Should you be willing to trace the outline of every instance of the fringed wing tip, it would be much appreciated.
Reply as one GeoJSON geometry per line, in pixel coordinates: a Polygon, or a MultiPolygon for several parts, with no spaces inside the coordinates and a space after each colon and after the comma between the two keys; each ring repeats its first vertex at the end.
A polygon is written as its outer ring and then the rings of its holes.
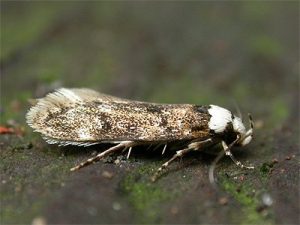
{"type": "Polygon", "coordinates": [[[60,140],[49,137],[43,136],[41,137],[49,144],[57,144],[57,145],[62,147],[71,145],[76,146],[86,147],[94,145],[99,144],[99,142],[84,142],[72,141],[60,140]]]}

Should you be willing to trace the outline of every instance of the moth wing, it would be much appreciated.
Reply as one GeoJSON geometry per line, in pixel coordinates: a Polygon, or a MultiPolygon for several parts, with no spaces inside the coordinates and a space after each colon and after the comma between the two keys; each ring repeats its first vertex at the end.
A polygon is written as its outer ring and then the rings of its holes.
{"type": "Polygon", "coordinates": [[[30,101],[33,107],[29,110],[29,115],[35,111],[48,108],[48,109],[52,107],[69,106],[74,104],[78,104],[95,101],[100,102],[111,102],[122,103],[135,102],[133,101],[101,93],[90,89],[84,88],[60,88],[53,92],[48,94],[43,98],[35,99],[30,101]]]}
{"type": "Polygon", "coordinates": [[[62,93],[71,92],[77,96],[82,100],[80,101],[88,102],[92,101],[105,102],[113,102],[120,103],[133,102],[130,100],[121,98],[105,94],[89,89],[85,88],[72,88],[70,89],[62,88],[56,91],[62,93]]]}
{"type": "Polygon", "coordinates": [[[176,123],[167,127],[160,128],[161,123],[169,124],[169,114],[173,115],[175,122],[185,117],[188,107],[172,105],[164,105],[132,101],[104,94],[88,89],[73,89],[61,88],[43,98],[37,100],[36,105],[30,108],[26,116],[27,122],[35,131],[41,133],[44,139],[51,144],[69,145],[69,144],[86,146],[106,141],[118,143],[124,141],[132,140],[149,141],[156,141],[182,139],[188,135],[183,133],[182,127],[178,127],[176,123]],[[119,109],[118,103],[126,103],[119,109]],[[121,115],[124,121],[120,121],[120,115],[121,115]]]}
{"type": "Polygon", "coordinates": [[[62,109],[71,108],[75,107],[75,105],[83,105],[89,102],[112,103],[112,102],[119,103],[123,103],[134,102],[129,100],[120,98],[105,94],[103,94],[93,90],[84,88],[60,88],[54,92],[50,93],[43,98],[36,99],[33,106],[31,107],[26,116],[27,124],[34,129],[34,131],[41,133],[43,137],[48,143],[52,144],[56,143],[62,145],[66,145],[70,144],[87,146],[92,144],[96,144],[98,142],[88,142],[66,141],[60,140],[50,135],[52,128],[55,129],[54,127],[46,127],[45,123],[51,115],[60,115],[62,109]]]}

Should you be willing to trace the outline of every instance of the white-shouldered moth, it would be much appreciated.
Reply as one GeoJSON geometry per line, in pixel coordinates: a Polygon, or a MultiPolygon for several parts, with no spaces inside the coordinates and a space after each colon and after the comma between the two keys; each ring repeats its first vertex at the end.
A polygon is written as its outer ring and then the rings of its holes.
{"type": "Polygon", "coordinates": [[[28,124],[37,132],[41,133],[42,136],[49,144],[87,146],[102,143],[110,143],[115,145],[71,169],[72,171],[77,170],[94,162],[112,153],[126,149],[128,149],[128,158],[133,147],[139,145],[164,144],[163,152],[164,154],[168,144],[177,141],[186,143],[184,148],[177,151],[171,159],[166,162],[158,169],[157,173],[167,167],[171,162],[180,157],[193,150],[202,150],[205,145],[221,143],[226,155],[230,156],[234,163],[243,168],[254,168],[245,166],[235,159],[231,152],[232,146],[245,146],[252,140],[253,130],[253,121],[249,114],[250,127],[247,131],[241,119],[231,112],[221,107],[214,105],[202,106],[204,105],[180,104],[161,104],[127,100],[100,93],[89,89],[72,89],[62,88],[42,98],[37,100],[36,104],[30,109],[26,116],[28,124]]]}

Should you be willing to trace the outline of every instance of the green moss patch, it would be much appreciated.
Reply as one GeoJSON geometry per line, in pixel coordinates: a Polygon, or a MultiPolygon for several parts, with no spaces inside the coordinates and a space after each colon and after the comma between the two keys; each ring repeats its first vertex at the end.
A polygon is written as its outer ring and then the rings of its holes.
{"type": "Polygon", "coordinates": [[[166,201],[171,198],[173,194],[167,191],[160,187],[159,187],[157,183],[152,183],[149,178],[153,172],[151,166],[144,166],[128,176],[124,179],[121,185],[121,189],[125,194],[134,209],[135,213],[135,219],[137,223],[159,223],[160,219],[160,207],[161,203],[166,201]]]}
{"type": "Polygon", "coordinates": [[[242,224],[273,224],[271,218],[264,214],[262,214],[260,210],[261,206],[261,200],[260,202],[259,197],[261,194],[261,190],[257,191],[251,184],[250,182],[244,182],[241,184],[237,181],[232,180],[227,177],[228,178],[224,177],[221,180],[221,184],[225,191],[231,195],[242,207],[241,207],[243,215],[241,216],[242,220],[242,224]]]}

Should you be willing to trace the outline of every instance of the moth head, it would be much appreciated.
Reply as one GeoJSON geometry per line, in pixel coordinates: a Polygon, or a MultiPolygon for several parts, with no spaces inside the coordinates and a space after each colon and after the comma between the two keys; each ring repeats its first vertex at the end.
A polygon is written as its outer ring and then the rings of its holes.
{"type": "Polygon", "coordinates": [[[251,115],[249,113],[249,118],[250,128],[247,130],[241,118],[237,116],[236,117],[233,113],[226,109],[215,105],[210,105],[210,107],[208,111],[211,116],[208,124],[211,131],[217,135],[221,136],[228,140],[228,142],[232,142],[235,141],[235,145],[245,146],[246,145],[252,140],[253,130],[253,123],[251,115]]]}
{"type": "Polygon", "coordinates": [[[233,130],[239,135],[239,140],[237,141],[237,145],[238,145],[244,146],[250,143],[252,139],[253,133],[253,121],[251,116],[249,113],[249,121],[250,127],[247,131],[244,124],[243,123],[242,119],[236,116],[232,116],[234,117],[232,122],[233,126],[233,130]]]}

